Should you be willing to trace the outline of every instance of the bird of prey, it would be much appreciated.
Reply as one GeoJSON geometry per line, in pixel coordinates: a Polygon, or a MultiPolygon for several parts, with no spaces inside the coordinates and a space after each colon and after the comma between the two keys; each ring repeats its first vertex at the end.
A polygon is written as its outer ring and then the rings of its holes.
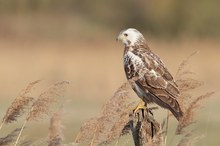
{"type": "Polygon", "coordinates": [[[142,99],[142,103],[140,102],[136,109],[143,108],[143,103],[146,104],[151,103],[155,103],[160,106],[171,111],[178,121],[183,115],[183,113],[176,99],[180,95],[177,84],[175,82],[172,76],[169,72],[160,58],[152,52],[148,46],[144,37],[139,31],[133,28],[129,28],[129,29],[121,31],[116,39],[120,41],[125,45],[124,54],[124,69],[128,80],[136,94],[142,99]]]}

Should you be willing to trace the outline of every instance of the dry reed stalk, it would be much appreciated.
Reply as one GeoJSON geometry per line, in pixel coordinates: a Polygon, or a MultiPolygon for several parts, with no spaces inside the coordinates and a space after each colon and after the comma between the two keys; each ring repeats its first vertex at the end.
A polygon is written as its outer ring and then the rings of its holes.
{"type": "Polygon", "coordinates": [[[196,51],[194,52],[188,56],[185,60],[183,60],[179,66],[177,71],[176,74],[176,78],[180,78],[181,75],[190,73],[192,72],[187,72],[189,71],[185,72],[183,71],[187,65],[190,59],[195,55],[199,53],[199,51],[196,51]]]}
{"type": "Polygon", "coordinates": [[[128,83],[124,83],[115,93],[113,97],[109,99],[105,105],[103,107],[101,116],[97,118],[93,118],[87,121],[80,129],[80,131],[75,141],[77,143],[86,143],[94,146],[99,145],[103,145],[111,142],[118,139],[120,137],[125,126],[129,121],[129,112],[134,108],[134,104],[130,101],[131,99],[129,95],[129,91],[130,87],[128,83]]]}
{"type": "MultiPolygon", "coordinates": [[[[192,136],[192,131],[190,130],[185,130],[187,126],[188,127],[194,122],[195,112],[198,108],[199,105],[202,100],[207,98],[213,95],[215,93],[213,92],[209,92],[205,94],[198,97],[195,97],[191,95],[190,91],[198,88],[204,84],[202,82],[189,77],[187,76],[192,75],[196,75],[192,72],[188,71],[185,69],[187,64],[188,64],[189,60],[193,55],[197,54],[197,52],[194,52],[181,63],[176,74],[176,82],[179,88],[181,94],[179,98],[177,99],[184,114],[181,120],[180,120],[176,129],[176,135],[182,134],[181,135],[183,136],[181,140],[179,141],[178,146],[181,145],[190,145],[188,144],[192,142],[195,141],[189,138],[192,136]]],[[[167,118],[167,122],[165,134],[165,141],[166,143],[166,139],[168,127],[168,118],[173,114],[168,114],[167,118]]],[[[175,136],[172,138],[173,139],[175,136]]]]}
{"type": "MultiPolygon", "coordinates": [[[[116,91],[115,95],[105,104],[100,117],[89,120],[82,126],[78,135],[75,142],[79,143],[84,142],[93,146],[100,145],[104,145],[110,143],[115,140],[118,140],[123,133],[124,129],[126,129],[127,123],[131,122],[127,118],[128,114],[131,110],[132,104],[129,105],[128,98],[124,97],[129,97],[128,92],[128,88],[125,86],[129,86],[128,84],[124,84],[123,86],[116,91]]],[[[215,93],[213,92],[209,92],[205,94],[198,97],[191,96],[190,91],[200,87],[203,83],[192,78],[186,77],[189,75],[194,75],[194,73],[189,71],[185,71],[185,68],[188,63],[189,59],[194,55],[198,53],[198,51],[193,53],[182,62],[179,67],[176,74],[176,78],[177,78],[176,82],[179,87],[181,94],[179,99],[177,99],[184,113],[183,117],[180,121],[176,129],[176,135],[181,134],[184,136],[180,141],[178,145],[183,144],[189,142],[189,138],[191,135],[190,131],[186,131],[182,130],[187,127],[193,122],[194,114],[195,110],[198,108],[200,101],[209,97],[215,93]]],[[[172,115],[168,113],[165,121],[161,127],[162,129],[165,125],[165,131],[159,132],[157,136],[153,137],[148,143],[150,145],[166,145],[166,140],[168,129],[169,116],[172,115]]],[[[125,133],[127,133],[128,128],[125,133]]],[[[118,144],[118,142],[115,143],[118,144]]]]}
{"type": "Polygon", "coordinates": [[[32,141],[28,141],[30,140],[26,141],[25,141],[19,144],[19,146],[33,146],[32,143],[32,141]]]}
{"type": "MultiPolygon", "coordinates": [[[[193,75],[194,73],[189,71],[185,71],[186,66],[187,66],[190,59],[200,51],[196,51],[191,54],[185,59],[181,62],[176,73],[176,84],[178,85],[181,95],[179,99],[177,99],[179,103],[182,110],[183,111],[185,111],[186,107],[186,106],[188,102],[186,102],[189,97],[192,97],[188,94],[184,94],[184,92],[195,89],[201,86],[202,84],[202,82],[195,80],[191,78],[183,78],[188,75],[193,75]],[[183,97],[187,97],[187,99],[185,98],[183,97]],[[190,96],[187,96],[188,95],[190,96]]],[[[164,143],[166,146],[167,138],[168,129],[169,117],[173,115],[168,111],[167,112],[166,120],[165,118],[162,125],[162,129],[166,128],[165,129],[164,134],[164,143]]]]}
{"type": "Polygon", "coordinates": [[[203,85],[203,83],[202,82],[187,76],[192,75],[194,75],[194,73],[190,71],[186,70],[186,66],[187,66],[189,61],[191,58],[192,57],[198,53],[198,51],[197,51],[195,52],[194,52],[190,55],[184,60],[182,62],[179,66],[178,70],[176,74],[176,84],[177,84],[181,94],[179,98],[177,99],[180,105],[183,112],[184,114],[188,107],[189,103],[191,103],[193,99],[189,91],[196,89],[203,85]]]}
{"type": "Polygon", "coordinates": [[[189,105],[185,112],[184,111],[184,115],[180,121],[178,125],[176,130],[176,134],[181,134],[185,132],[183,130],[191,124],[192,124],[195,113],[195,112],[197,109],[199,105],[199,103],[200,101],[210,97],[215,93],[213,92],[209,92],[205,94],[195,98],[189,105]]]}
{"type": "Polygon", "coordinates": [[[32,141],[30,145],[27,146],[37,146],[46,145],[47,144],[47,140],[48,140],[45,136],[44,138],[40,138],[35,141],[32,141]]]}
{"type": "Polygon", "coordinates": [[[62,146],[79,146],[79,144],[77,143],[71,143],[67,144],[63,144],[62,146]]]}
{"type": "Polygon", "coordinates": [[[182,62],[179,67],[176,76],[177,74],[177,80],[176,82],[179,88],[181,94],[180,98],[178,98],[179,103],[184,114],[178,125],[176,130],[176,134],[184,134],[188,136],[187,132],[183,131],[183,129],[184,129],[190,125],[193,121],[195,111],[199,105],[199,103],[200,101],[209,97],[215,93],[213,92],[209,92],[205,94],[198,97],[192,97],[189,91],[196,89],[203,85],[204,84],[200,81],[196,80],[192,78],[186,77],[189,75],[195,74],[193,73],[185,70],[185,68],[190,58],[196,54],[197,54],[198,51],[193,53],[182,62]]]}
{"type": "Polygon", "coordinates": [[[92,131],[93,133],[96,129],[97,124],[98,122],[98,118],[94,117],[95,118],[92,118],[87,121],[81,126],[80,131],[76,137],[75,139],[75,143],[80,143],[84,142],[85,143],[89,143],[92,138],[93,134],[92,136],[92,131]]]}
{"type": "Polygon", "coordinates": [[[63,113],[63,107],[62,107],[55,113],[54,113],[50,120],[49,136],[48,146],[57,146],[61,145],[61,143],[63,140],[63,135],[62,130],[63,126],[61,122],[61,120],[63,113]]]}
{"type": "Polygon", "coordinates": [[[50,109],[50,105],[55,102],[57,101],[58,97],[62,96],[64,92],[63,91],[68,83],[69,82],[63,81],[54,84],[45,91],[46,92],[41,93],[37,100],[34,102],[33,103],[30,112],[29,112],[27,117],[27,121],[37,120],[43,117],[43,115],[49,115],[51,113],[50,109]]]}
{"type": "Polygon", "coordinates": [[[38,80],[33,82],[32,82],[28,84],[28,85],[15,99],[12,103],[10,107],[8,108],[6,113],[3,118],[0,128],[1,129],[3,125],[3,124],[12,123],[12,122],[17,120],[17,118],[21,116],[25,113],[26,107],[27,109],[30,103],[31,102],[32,102],[34,98],[29,95],[32,90],[36,84],[40,82],[40,80],[38,80]]]}
{"type": "Polygon", "coordinates": [[[40,94],[38,98],[34,101],[28,114],[27,115],[26,119],[23,124],[18,136],[15,143],[15,146],[17,145],[22,133],[25,126],[27,122],[34,121],[34,120],[36,121],[41,118],[44,116],[42,115],[49,115],[51,113],[50,109],[50,105],[58,100],[56,99],[63,94],[64,88],[68,83],[69,82],[64,81],[53,84],[51,87],[50,87],[44,92],[40,94]]]}
{"type": "Polygon", "coordinates": [[[178,146],[185,146],[186,145],[187,146],[189,142],[189,140],[192,135],[192,133],[190,132],[186,132],[188,133],[184,134],[183,138],[181,139],[177,145],[178,146]]]}
{"type": "Polygon", "coordinates": [[[14,141],[16,138],[20,130],[20,128],[16,128],[18,129],[13,130],[11,133],[6,136],[2,138],[0,138],[0,146],[5,146],[11,144],[13,141],[14,143],[14,141]]]}
{"type": "Polygon", "coordinates": [[[203,85],[204,84],[200,81],[190,78],[185,78],[187,79],[180,79],[176,81],[178,82],[176,82],[178,86],[181,93],[185,92],[189,92],[187,91],[195,89],[203,85]]]}
{"type": "MultiPolygon", "coordinates": [[[[202,84],[202,83],[198,81],[191,78],[185,78],[187,79],[183,78],[188,75],[193,75],[194,73],[189,71],[185,71],[186,66],[187,66],[189,61],[191,58],[192,57],[198,53],[198,51],[191,53],[186,59],[185,59],[181,62],[176,73],[176,83],[178,86],[179,90],[181,94],[180,98],[177,99],[183,112],[185,111],[186,107],[186,106],[188,102],[186,102],[189,97],[191,97],[192,96],[188,94],[184,94],[184,92],[195,89],[201,86],[202,84]],[[186,96],[187,98],[185,98],[186,96]]],[[[162,129],[166,128],[165,129],[164,134],[164,145],[166,145],[167,141],[167,137],[169,121],[169,117],[173,115],[168,111],[167,110],[167,115],[162,124],[162,129]]]]}
{"type": "Polygon", "coordinates": [[[182,145],[191,145],[190,143],[196,142],[195,141],[192,137],[192,130],[184,130],[188,127],[194,122],[195,112],[198,108],[202,100],[208,98],[214,94],[214,92],[208,92],[200,96],[196,97],[191,95],[190,91],[198,88],[204,84],[200,81],[188,77],[189,75],[193,75],[195,74],[189,71],[185,71],[185,67],[187,64],[189,60],[196,52],[192,54],[189,57],[181,63],[179,68],[177,72],[177,80],[176,82],[179,88],[181,94],[179,99],[178,97],[178,101],[184,114],[180,121],[179,121],[178,125],[176,129],[176,135],[180,135],[180,133],[183,137],[182,138],[177,145],[179,146],[182,145]]]}
{"type": "Polygon", "coordinates": [[[114,140],[116,140],[120,138],[120,137],[129,133],[130,127],[128,120],[129,122],[129,118],[127,114],[130,110],[127,112],[125,112],[120,115],[120,117],[115,123],[112,128],[110,133],[108,135],[108,141],[107,139],[106,143],[110,143],[114,140]]]}
{"type": "Polygon", "coordinates": [[[185,115],[190,104],[191,103],[192,103],[195,98],[195,96],[192,96],[190,92],[190,91],[198,88],[203,85],[201,82],[193,79],[187,78],[186,80],[184,79],[180,81],[182,82],[179,82],[180,80],[177,81],[177,85],[179,86],[180,92],[181,94],[179,99],[178,97],[178,101],[184,114],[185,115]]]}
{"type": "Polygon", "coordinates": [[[196,142],[200,139],[204,137],[204,135],[193,137],[192,138],[193,132],[194,131],[188,131],[186,132],[185,132],[182,139],[178,142],[177,146],[191,146],[195,145],[196,142]]]}

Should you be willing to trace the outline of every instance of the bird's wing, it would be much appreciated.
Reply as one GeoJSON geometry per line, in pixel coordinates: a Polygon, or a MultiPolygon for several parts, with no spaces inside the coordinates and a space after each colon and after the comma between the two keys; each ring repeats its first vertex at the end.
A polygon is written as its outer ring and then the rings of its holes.
{"type": "Polygon", "coordinates": [[[140,95],[144,95],[146,96],[142,97],[144,100],[148,98],[150,96],[153,102],[154,102],[161,106],[170,110],[178,120],[182,116],[182,112],[176,99],[179,95],[179,91],[177,85],[176,85],[172,76],[158,56],[157,56],[150,51],[145,51],[144,49],[140,49],[138,50],[133,50],[135,55],[136,55],[141,58],[141,59],[144,64],[144,66],[140,67],[140,65],[134,63],[134,68],[138,68],[139,66],[139,69],[135,69],[137,73],[132,73],[131,71],[131,74],[135,75],[132,79],[137,87],[139,88],[138,91],[142,91],[145,93],[137,93],[140,95]]]}
{"type": "Polygon", "coordinates": [[[141,75],[141,73],[137,74],[139,75],[143,76],[137,79],[140,79],[136,82],[139,82],[143,87],[141,88],[144,88],[157,96],[157,94],[160,94],[160,96],[165,96],[169,95],[169,97],[175,98],[179,96],[179,91],[177,86],[172,76],[167,69],[164,64],[160,59],[160,58],[150,51],[146,51],[146,50],[141,48],[138,50],[134,50],[136,54],[137,55],[141,58],[144,63],[145,68],[148,70],[142,75],[141,75]]]}

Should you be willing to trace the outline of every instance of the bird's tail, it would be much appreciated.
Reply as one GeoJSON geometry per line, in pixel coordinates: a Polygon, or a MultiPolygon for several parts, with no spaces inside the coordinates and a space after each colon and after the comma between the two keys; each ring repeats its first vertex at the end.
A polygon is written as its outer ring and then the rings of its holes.
{"type": "Polygon", "coordinates": [[[168,106],[168,108],[172,113],[178,121],[180,120],[183,115],[183,113],[177,101],[176,102],[175,98],[173,102],[175,102],[173,105],[175,106],[168,106]]]}
{"type": "Polygon", "coordinates": [[[154,102],[162,107],[167,109],[171,111],[174,116],[175,116],[178,121],[180,120],[180,119],[183,115],[183,113],[177,100],[169,96],[164,96],[160,95],[160,97],[156,96],[152,94],[147,94],[151,96],[154,102]]]}

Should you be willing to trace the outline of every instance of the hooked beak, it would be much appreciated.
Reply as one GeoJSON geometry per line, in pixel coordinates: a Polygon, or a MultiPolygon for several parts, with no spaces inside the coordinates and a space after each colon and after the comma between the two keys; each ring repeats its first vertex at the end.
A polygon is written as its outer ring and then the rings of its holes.
{"type": "Polygon", "coordinates": [[[116,39],[117,43],[119,41],[123,41],[121,40],[123,39],[121,34],[119,34],[119,35],[116,39]]]}

